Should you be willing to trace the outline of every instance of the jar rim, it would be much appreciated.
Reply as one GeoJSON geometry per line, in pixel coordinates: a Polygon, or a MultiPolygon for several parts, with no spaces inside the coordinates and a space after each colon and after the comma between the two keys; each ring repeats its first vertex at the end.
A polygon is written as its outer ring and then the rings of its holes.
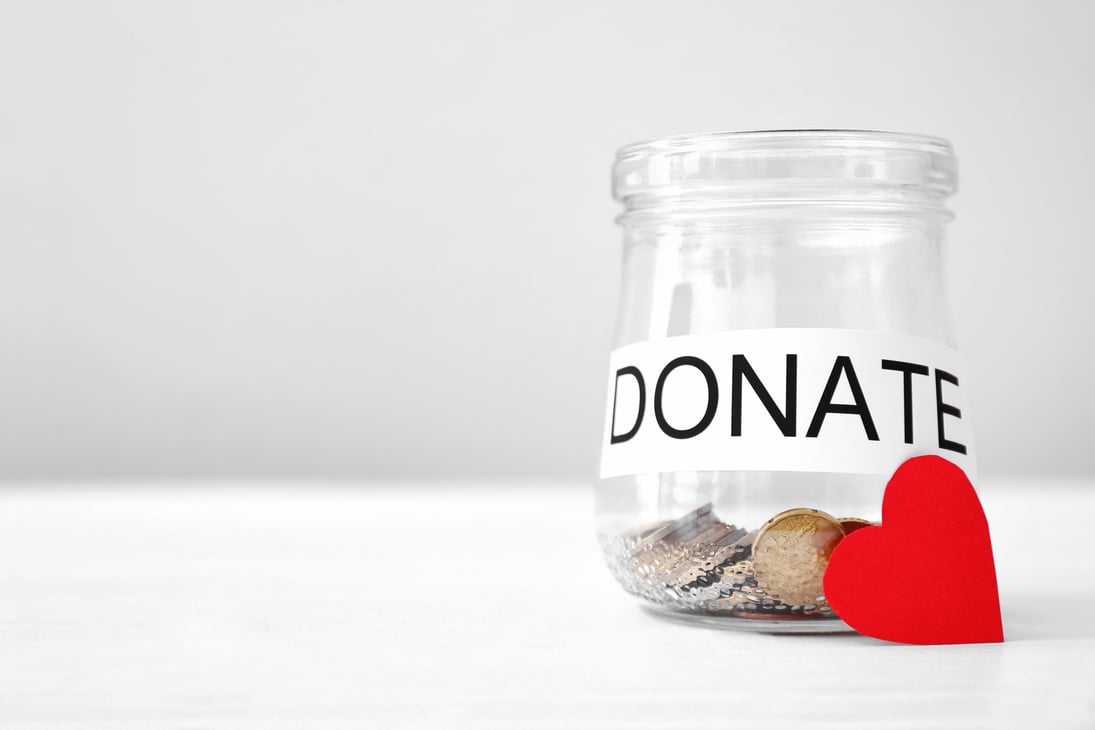
{"type": "Polygon", "coordinates": [[[845,129],[785,129],[777,130],[735,131],[679,135],[625,145],[619,149],[613,169],[613,195],[631,208],[648,207],[650,199],[685,198],[698,191],[710,198],[713,193],[728,201],[784,201],[808,195],[816,202],[831,194],[845,201],[860,195],[866,198],[887,192],[931,198],[938,205],[957,189],[957,166],[952,145],[944,139],[928,135],[881,131],[845,129]]]}

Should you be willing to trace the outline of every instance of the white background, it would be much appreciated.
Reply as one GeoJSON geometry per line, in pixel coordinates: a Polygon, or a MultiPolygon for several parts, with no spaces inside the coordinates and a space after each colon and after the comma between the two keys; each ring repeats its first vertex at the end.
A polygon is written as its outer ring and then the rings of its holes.
{"type": "Polygon", "coordinates": [[[981,472],[1091,473],[1092,251],[1091,212],[1095,163],[1095,4],[1079,2],[696,3],[426,2],[72,2],[0,4],[0,477],[335,476],[593,475],[620,266],[607,176],[616,146],[640,139],[693,131],[793,127],[858,127],[934,133],[954,142],[962,169],[951,230],[955,317],[968,368],[981,472]]]}

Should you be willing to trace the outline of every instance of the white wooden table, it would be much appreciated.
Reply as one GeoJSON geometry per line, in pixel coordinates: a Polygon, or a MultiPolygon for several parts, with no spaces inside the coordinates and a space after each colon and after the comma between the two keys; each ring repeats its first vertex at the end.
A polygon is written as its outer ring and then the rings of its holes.
{"type": "Polygon", "coordinates": [[[602,728],[1095,727],[1095,483],[1029,480],[983,484],[981,492],[993,531],[1007,638],[1003,645],[924,647],[892,645],[858,636],[769,636],[683,626],[653,617],[617,588],[600,561],[593,535],[590,487],[573,483],[312,485],[249,484],[13,485],[0,489],[0,728],[602,728]]]}

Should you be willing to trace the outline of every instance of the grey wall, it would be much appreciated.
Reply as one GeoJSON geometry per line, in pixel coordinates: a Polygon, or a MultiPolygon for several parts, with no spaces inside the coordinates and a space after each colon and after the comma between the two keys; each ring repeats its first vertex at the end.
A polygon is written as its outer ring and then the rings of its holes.
{"type": "Polygon", "coordinates": [[[142,475],[409,475],[590,474],[594,468],[617,287],[619,243],[607,178],[615,147],[639,139],[691,131],[793,127],[879,128],[939,134],[957,145],[963,175],[951,232],[956,320],[970,365],[982,472],[1092,472],[1092,213],[1095,171],[1095,4],[1050,2],[751,3],[505,2],[85,3],[4,3],[0,22],[0,478],[142,475]]]}

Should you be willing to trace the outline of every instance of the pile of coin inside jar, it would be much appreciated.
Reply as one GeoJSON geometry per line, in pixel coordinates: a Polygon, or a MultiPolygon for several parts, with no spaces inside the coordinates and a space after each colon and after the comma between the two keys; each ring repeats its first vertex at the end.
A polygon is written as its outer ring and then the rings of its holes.
{"type": "Polygon", "coordinates": [[[605,545],[609,567],[628,591],[664,606],[684,610],[759,619],[837,618],[824,598],[822,579],[832,550],[849,532],[874,523],[858,518],[835,518],[819,510],[808,508],[789,509],[774,516],[758,529],[751,531],[720,521],[709,503],[677,519],[659,522],[626,533],[605,545]]]}

